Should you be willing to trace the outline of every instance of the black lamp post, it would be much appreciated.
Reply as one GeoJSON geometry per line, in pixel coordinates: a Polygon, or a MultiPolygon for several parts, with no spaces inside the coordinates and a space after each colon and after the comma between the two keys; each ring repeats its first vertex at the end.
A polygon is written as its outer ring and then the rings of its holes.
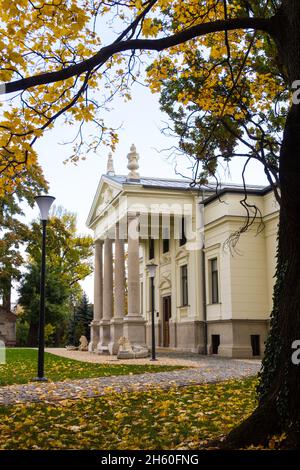
{"type": "Polygon", "coordinates": [[[151,361],[156,361],[155,338],[155,324],[154,311],[155,307],[154,303],[154,281],[157,265],[153,263],[150,263],[146,265],[151,281],[151,330],[152,340],[151,357],[151,361]]]}
{"type": "Polygon", "coordinates": [[[47,381],[47,378],[44,377],[44,339],[45,317],[45,285],[46,263],[46,227],[50,208],[55,199],[54,197],[45,195],[43,196],[37,196],[35,199],[38,206],[40,210],[40,217],[42,224],[42,254],[41,267],[40,290],[40,304],[39,327],[38,352],[38,374],[35,380],[38,381],[47,381]]]}

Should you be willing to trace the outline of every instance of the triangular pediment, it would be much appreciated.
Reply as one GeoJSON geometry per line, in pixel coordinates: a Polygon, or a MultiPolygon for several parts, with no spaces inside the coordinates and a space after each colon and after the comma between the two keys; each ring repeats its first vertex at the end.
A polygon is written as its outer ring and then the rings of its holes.
{"type": "Polygon", "coordinates": [[[122,192],[122,184],[118,183],[103,175],[100,180],[93,202],[87,221],[87,226],[91,227],[95,219],[105,211],[116,197],[122,192]]]}

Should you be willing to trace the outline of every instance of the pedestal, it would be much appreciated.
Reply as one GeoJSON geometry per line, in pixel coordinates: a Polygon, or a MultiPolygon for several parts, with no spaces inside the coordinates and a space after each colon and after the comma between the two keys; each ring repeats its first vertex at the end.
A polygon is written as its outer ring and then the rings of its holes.
{"type": "Polygon", "coordinates": [[[132,316],[125,316],[123,320],[123,335],[129,340],[132,345],[140,345],[146,347],[146,322],[140,315],[136,316],[130,315],[132,316]]]}
{"type": "Polygon", "coordinates": [[[90,325],[90,342],[88,347],[88,351],[91,352],[95,352],[97,348],[97,346],[99,342],[99,321],[97,321],[93,320],[90,325]]]}
{"type": "Polygon", "coordinates": [[[111,319],[110,328],[110,342],[108,346],[109,352],[112,355],[116,355],[118,352],[119,347],[119,343],[118,342],[120,337],[123,336],[123,318],[119,318],[115,317],[111,319]]]}
{"type": "Polygon", "coordinates": [[[110,339],[110,320],[102,320],[100,321],[100,325],[99,332],[100,330],[99,338],[99,342],[97,346],[97,353],[100,354],[109,354],[108,343],[109,345],[110,339]]]}

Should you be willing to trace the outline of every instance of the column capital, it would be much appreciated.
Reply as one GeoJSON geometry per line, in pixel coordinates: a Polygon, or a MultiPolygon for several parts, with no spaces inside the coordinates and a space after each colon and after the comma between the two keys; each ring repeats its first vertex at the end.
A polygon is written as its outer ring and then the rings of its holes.
{"type": "Polygon", "coordinates": [[[130,211],[127,215],[128,219],[128,225],[127,229],[128,233],[127,232],[128,238],[128,244],[130,239],[133,240],[139,240],[140,233],[139,232],[139,214],[137,213],[130,213],[130,211]]]}
{"type": "Polygon", "coordinates": [[[139,218],[140,214],[139,212],[133,211],[128,211],[127,214],[128,219],[130,219],[139,218]]]}
{"type": "Polygon", "coordinates": [[[94,240],[94,247],[97,248],[102,248],[103,244],[103,240],[100,238],[96,239],[98,240],[94,240]]]}

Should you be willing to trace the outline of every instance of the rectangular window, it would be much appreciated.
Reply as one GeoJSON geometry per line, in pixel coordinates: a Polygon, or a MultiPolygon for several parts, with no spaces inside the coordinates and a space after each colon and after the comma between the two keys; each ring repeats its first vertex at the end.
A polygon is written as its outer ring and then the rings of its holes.
{"type": "Polygon", "coordinates": [[[218,276],[218,267],[217,258],[213,258],[215,259],[210,260],[211,280],[211,303],[214,304],[219,303],[219,295],[218,276]]]}
{"type": "Polygon", "coordinates": [[[168,253],[170,249],[170,229],[166,227],[162,227],[162,249],[163,253],[168,253]]]}
{"type": "Polygon", "coordinates": [[[181,281],[181,306],[187,306],[188,304],[188,276],[187,265],[184,265],[180,267],[181,281]]]}
{"type": "Polygon", "coordinates": [[[165,253],[169,252],[169,240],[168,238],[164,238],[163,241],[163,253],[165,253]]]}
{"type": "Polygon", "coordinates": [[[187,240],[186,238],[185,221],[185,217],[182,217],[181,220],[181,228],[179,244],[181,246],[185,245],[187,240]]]}
{"type": "Polygon", "coordinates": [[[155,256],[154,243],[154,239],[150,238],[149,241],[149,259],[153,259],[155,256]]]}
{"type": "Polygon", "coordinates": [[[260,335],[251,335],[251,344],[253,356],[260,356],[260,335]]]}

